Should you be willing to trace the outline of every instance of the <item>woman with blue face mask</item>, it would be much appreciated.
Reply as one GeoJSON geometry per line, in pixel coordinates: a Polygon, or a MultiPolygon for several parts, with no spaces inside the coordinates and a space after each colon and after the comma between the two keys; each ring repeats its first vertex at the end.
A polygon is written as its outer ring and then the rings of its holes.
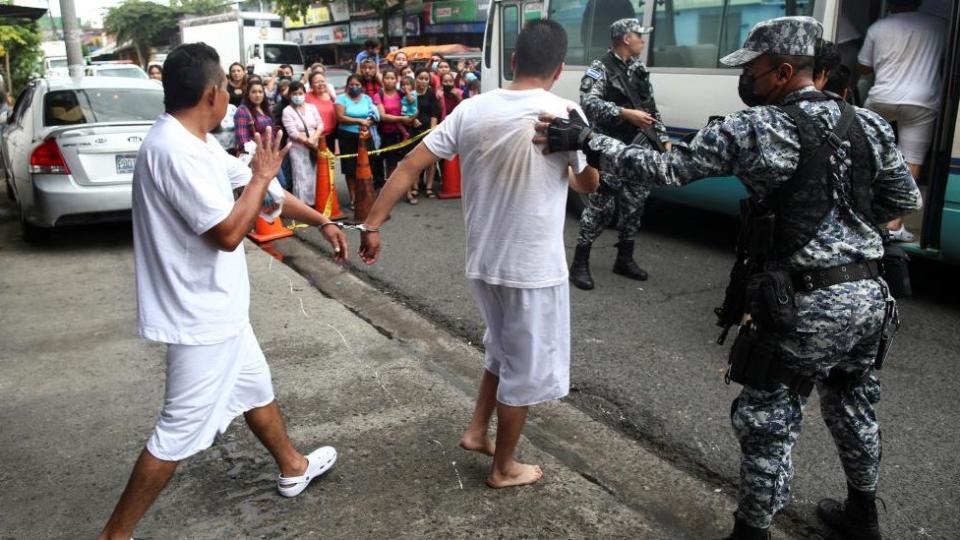
{"type": "Polygon", "coordinates": [[[323,122],[319,113],[315,106],[306,102],[306,93],[304,85],[299,82],[291,82],[288,90],[289,105],[283,109],[282,116],[283,127],[292,145],[289,155],[292,172],[293,195],[311,206],[315,204],[316,176],[316,155],[320,138],[323,131],[323,122]]]}
{"type": "MultiPolygon", "coordinates": [[[[375,119],[379,118],[377,107],[379,101],[379,96],[371,97],[365,93],[360,77],[353,73],[347,79],[345,92],[336,98],[336,107],[338,122],[338,130],[337,134],[339,147],[341,154],[356,154],[359,146],[359,135],[361,127],[372,128],[375,124],[375,119]]],[[[350,209],[354,210],[356,189],[356,158],[347,158],[340,161],[343,173],[347,182],[350,200],[350,209]]]]}

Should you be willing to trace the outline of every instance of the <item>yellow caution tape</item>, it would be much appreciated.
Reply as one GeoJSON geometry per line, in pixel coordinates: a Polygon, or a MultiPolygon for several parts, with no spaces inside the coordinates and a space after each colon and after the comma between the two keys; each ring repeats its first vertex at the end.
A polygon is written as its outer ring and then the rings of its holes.
{"type": "MultiPolygon", "coordinates": [[[[417,142],[431,132],[435,128],[431,128],[411,138],[396,144],[376,150],[372,150],[368,151],[368,155],[376,155],[409,146],[417,142]]],[[[343,154],[334,156],[337,159],[356,158],[358,154],[343,154]]]]}

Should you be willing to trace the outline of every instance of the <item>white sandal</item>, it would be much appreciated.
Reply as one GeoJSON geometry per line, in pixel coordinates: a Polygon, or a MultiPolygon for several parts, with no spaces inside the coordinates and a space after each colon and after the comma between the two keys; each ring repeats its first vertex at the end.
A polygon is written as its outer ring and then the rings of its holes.
{"type": "Polygon", "coordinates": [[[337,451],[332,447],[326,446],[317,449],[306,456],[308,463],[307,470],[304,475],[293,477],[286,477],[281,474],[278,478],[277,485],[279,493],[285,497],[294,497],[300,494],[309,484],[312,480],[326,472],[333,466],[337,458],[337,451]]]}

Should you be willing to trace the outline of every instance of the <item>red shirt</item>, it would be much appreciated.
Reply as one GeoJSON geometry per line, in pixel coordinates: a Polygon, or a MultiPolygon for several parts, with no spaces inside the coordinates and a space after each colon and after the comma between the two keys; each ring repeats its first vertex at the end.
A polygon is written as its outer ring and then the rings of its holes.
{"type": "Polygon", "coordinates": [[[335,103],[331,100],[316,96],[313,92],[306,93],[306,102],[312,104],[316,107],[323,122],[323,128],[322,135],[325,136],[335,131],[337,124],[337,119],[335,107],[335,103]]]}

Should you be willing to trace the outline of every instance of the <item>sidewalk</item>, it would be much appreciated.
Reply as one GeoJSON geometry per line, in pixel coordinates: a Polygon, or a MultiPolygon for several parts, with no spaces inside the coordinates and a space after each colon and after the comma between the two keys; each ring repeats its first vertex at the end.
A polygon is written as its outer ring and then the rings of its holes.
{"type": "MultiPolygon", "coordinates": [[[[251,282],[251,321],[272,369],[275,389],[293,439],[303,449],[330,443],[341,452],[337,466],[295,500],[285,500],[276,495],[274,463],[239,419],[211,449],[184,462],[138,530],[138,536],[152,539],[209,538],[711,538],[727,533],[734,505],[730,495],[677,470],[637,444],[561,402],[535,408],[519,451],[520,459],[544,465],[545,479],[533,487],[495,491],[484,486],[490,459],[455,446],[472,410],[474,384],[482,365],[482,354],[472,346],[451,337],[291,238],[277,246],[323,290],[342,292],[340,301],[325,296],[303,277],[248,242],[246,246],[251,282]]],[[[110,512],[163,401],[163,348],[136,337],[132,255],[129,238],[30,249],[18,240],[16,222],[0,222],[0,396],[0,427],[0,538],[92,538],[110,512]]]]}

